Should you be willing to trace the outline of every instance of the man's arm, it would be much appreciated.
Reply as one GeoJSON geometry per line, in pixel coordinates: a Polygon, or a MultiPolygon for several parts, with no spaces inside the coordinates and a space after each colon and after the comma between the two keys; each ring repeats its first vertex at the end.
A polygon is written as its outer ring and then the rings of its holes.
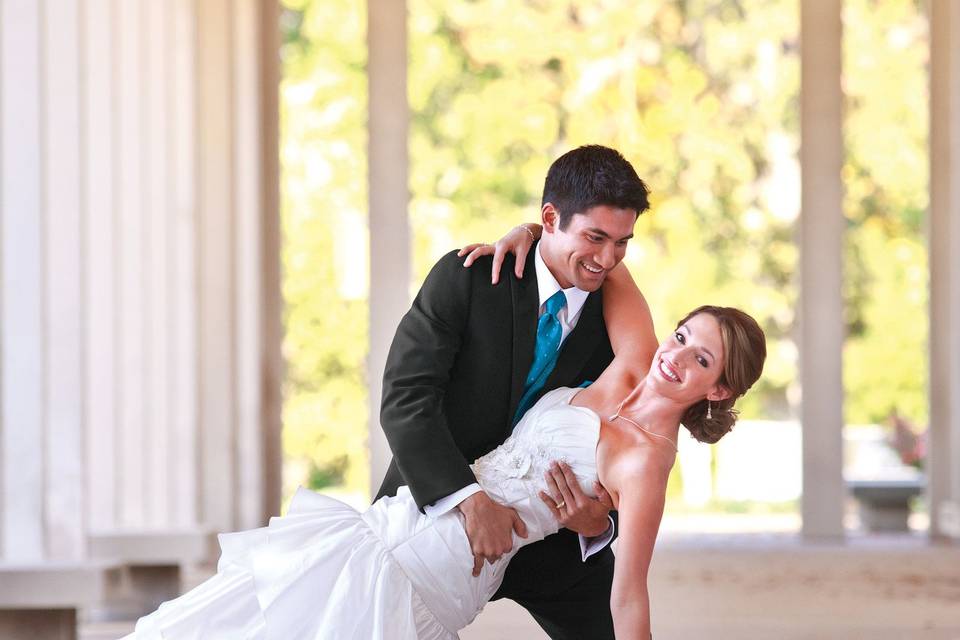
{"type": "MultiPolygon", "coordinates": [[[[441,259],[428,276],[410,310],[400,322],[389,352],[385,371],[381,407],[381,424],[400,471],[420,509],[442,499],[449,504],[462,489],[477,482],[451,434],[441,405],[463,338],[470,307],[470,272],[462,267],[460,260],[453,251],[441,259]]],[[[466,532],[475,558],[473,573],[478,576],[484,560],[493,562],[512,548],[512,535],[514,531],[521,537],[527,537],[527,528],[514,510],[494,502],[483,491],[475,491],[456,505],[464,515],[466,532]]]]}
{"type": "Polygon", "coordinates": [[[461,266],[455,252],[445,256],[434,266],[409,310],[400,322],[389,351],[384,374],[380,421],[399,469],[420,509],[477,481],[459,450],[448,427],[442,408],[442,402],[462,340],[470,305],[470,273],[461,266]]]}

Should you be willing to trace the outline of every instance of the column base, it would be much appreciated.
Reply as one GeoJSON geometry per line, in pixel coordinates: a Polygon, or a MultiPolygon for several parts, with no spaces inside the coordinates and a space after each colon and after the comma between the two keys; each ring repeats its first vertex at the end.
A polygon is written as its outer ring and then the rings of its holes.
{"type": "Polygon", "coordinates": [[[37,640],[41,638],[45,640],[77,640],[77,616],[76,609],[7,609],[0,611],[0,638],[7,640],[37,640]]]}

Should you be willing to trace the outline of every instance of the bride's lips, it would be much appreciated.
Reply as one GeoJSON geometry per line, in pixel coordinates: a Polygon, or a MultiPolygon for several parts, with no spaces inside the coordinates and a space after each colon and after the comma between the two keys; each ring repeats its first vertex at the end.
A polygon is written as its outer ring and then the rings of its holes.
{"type": "Polygon", "coordinates": [[[662,358],[660,358],[658,362],[658,370],[662,377],[668,381],[676,383],[683,382],[676,369],[672,365],[662,358]]]}

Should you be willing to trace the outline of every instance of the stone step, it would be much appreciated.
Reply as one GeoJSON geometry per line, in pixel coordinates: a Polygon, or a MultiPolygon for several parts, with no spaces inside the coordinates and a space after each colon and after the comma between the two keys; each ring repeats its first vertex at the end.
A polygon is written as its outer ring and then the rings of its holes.
{"type": "Polygon", "coordinates": [[[88,537],[90,557],[115,561],[130,565],[185,565],[199,563],[216,554],[215,537],[205,530],[197,529],[175,530],[121,531],[112,531],[92,533],[88,537]]]}
{"type": "Polygon", "coordinates": [[[101,601],[109,590],[111,582],[118,578],[120,569],[117,562],[96,560],[80,562],[7,563],[0,563],[0,609],[68,609],[91,605],[101,601]]]}

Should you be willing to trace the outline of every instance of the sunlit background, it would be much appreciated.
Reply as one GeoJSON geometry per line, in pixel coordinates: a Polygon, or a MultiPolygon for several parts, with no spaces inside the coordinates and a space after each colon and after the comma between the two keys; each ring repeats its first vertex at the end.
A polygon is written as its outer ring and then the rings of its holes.
{"type": "MultiPolygon", "coordinates": [[[[796,531],[800,530],[801,454],[797,337],[798,251],[796,236],[800,204],[798,3],[794,0],[638,2],[634,0],[539,2],[409,0],[410,221],[414,240],[412,293],[441,254],[469,242],[493,240],[518,222],[537,220],[545,170],[558,155],[581,144],[599,143],[620,149],[653,191],[652,210],[641,217],[625,261],[650,302],[659,335],[689,309],[704,302],[741,306],[757,317],[767,333],[769,356],[761,382],[740,404],[742,419],[731,435],[712,448],[685,437],[670,481],[665,531],[796,531]]],[[[281,158],[286,377],[283,408],[284,490],[287,497],[299,483],[364,504],[370,496],[367,438],[368,405],[364,361],[368,346],[368,270],[367,184],[365,3],[343,0],[284,0],[282,14],[281,158]]],[[[928,201],[928,23],[922,4],[914,0],[845,0],[843,16],[846,246],[844,272],[846,340],[843,347],[846,478],[920,478],[927,416],[928,269],[923,227],[928,201]]],[[[909,525],[916,531],[927,527],[923,501],[915,500],[909,525]]],[[[860,526],[852,504],[845,522],[851,530],[860,526]]]]}

